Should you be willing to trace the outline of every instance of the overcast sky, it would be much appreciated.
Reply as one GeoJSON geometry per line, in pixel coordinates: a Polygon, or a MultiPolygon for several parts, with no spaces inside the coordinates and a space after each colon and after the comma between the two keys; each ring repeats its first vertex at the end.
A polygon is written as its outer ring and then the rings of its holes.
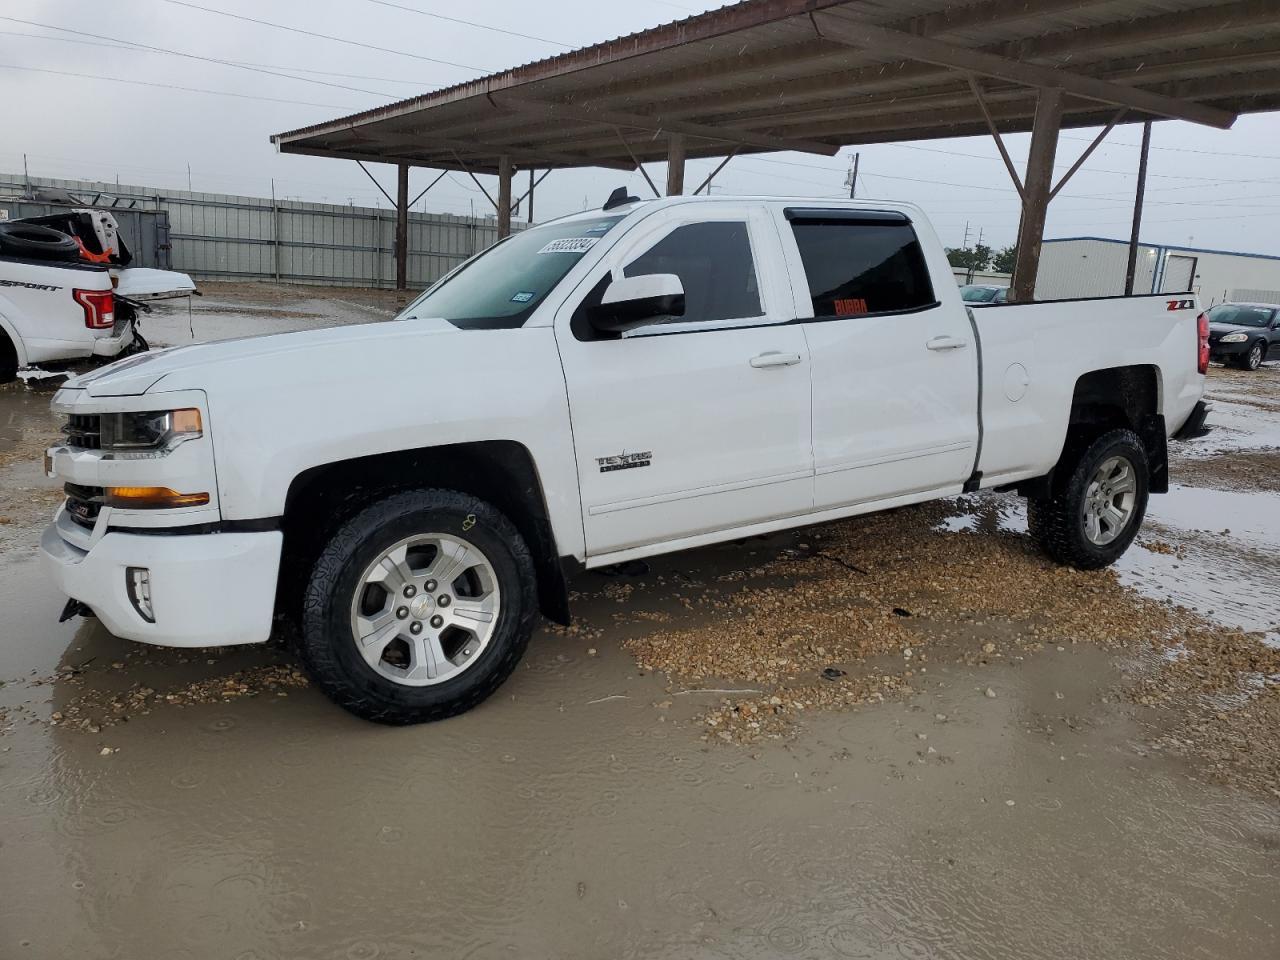
{"type": "MultiPolygon", "coordinates": [[[[353,162],[277,155],[269,135],[326,120],[717,7],[721,2],[650,0],[470,0],[465,4],[426,0],[5,0],[0,9],[0,173],[21,173],[24,153],[32,175],[92,179],[175,188],[198,190],[268,197],[274,177],[277,195],[316,201],[386,206],[386,202],[353,162]],[[256,66],[263,72],[110,43],[103,37],[256,66]],[[383,48],[375,50],[194,9],[203,7],[383,48]],[[520,36],[420,15],[392,4],[500,28],[520,36]]],[[[1228,132],[1177,122],[1158,123],[1154,129],[1144,241],[1280,254],[1280,115],[1245,116],[1228,132]]],[[[860,196],[916,201],[930,212],[946,244],[960,245],[967,229],[997,247],[1013,241],[1019,217],[1016,194],[989,138],[973,138],[862,147],[860,196]]],[[[1128,236],[1141,127],[1118,127],[1052,205],[1046,236],[1128,236]]],[[[832,196],[842,193],[852,151],[833,158],[788,154],[735,159],[717,181],[716,192],[832,196]]],[[[647,196],[641,176],[611,171],[556,171],[538,190],[539,220],[599,204],[619,184],[647,196]]],[[[485,214],[488,201],[463,174],[443,180],[423,201],[430,211],[485,214]]],[[[1092,137],[1094,131],[1068,131],[1059,146],[1059,170],[1065,170],[1092,137]]],[[[694,161],[686,178],[695,185],[714,162],[694,161]]],[[[1015,158],[1025,159],[1026,135],[1008,139],[1015,158]]],[[[413,194],[427,184],[430,171],[415,170],[410,183],[413,194]]],[[[377,165],[372,168],[391,191],[393,168],[377,165]]],[[[651,165],[651,175],[661,183],[662,165],[651,165]]]]}

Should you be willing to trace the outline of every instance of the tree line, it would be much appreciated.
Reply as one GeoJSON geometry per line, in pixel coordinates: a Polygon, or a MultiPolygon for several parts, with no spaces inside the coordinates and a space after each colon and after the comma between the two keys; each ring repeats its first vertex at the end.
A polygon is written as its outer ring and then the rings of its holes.
{"type": "Polygon", "coordinates": [[[1010,245],[997,251],[985,244],[977,243],[971,248],[945,248],[949,262],[954,268],[978,272],[1012,273],[1016,264],[1017,250],[1015,245],[1010,245]]]}

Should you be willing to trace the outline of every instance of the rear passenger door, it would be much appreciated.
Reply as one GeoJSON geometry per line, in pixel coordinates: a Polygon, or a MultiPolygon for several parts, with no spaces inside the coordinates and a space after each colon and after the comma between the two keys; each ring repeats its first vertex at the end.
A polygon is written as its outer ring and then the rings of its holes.
{"type": "MultiPolygon", "coordinates": [[[[779,227],[798,282],[796,309],[807,338],[812,372],[816,510],[822,511],[887,500],[959,492],[974,468],[978,434],[978,349],[965,308],[953,286],[944,294],[946,305],[940,304],[917,228],[905,214],[890,211],[792,208],[779,211],[779,227]]],[[[932,243],[939,259],[931,273],[950,284],[951,274],[937,242],[932,243]]]]}

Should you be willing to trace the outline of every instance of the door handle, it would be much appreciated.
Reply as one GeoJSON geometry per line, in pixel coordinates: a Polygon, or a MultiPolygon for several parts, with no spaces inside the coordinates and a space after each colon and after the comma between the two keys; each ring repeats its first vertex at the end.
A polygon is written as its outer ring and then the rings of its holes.
{"type": "Polygon", "coordinates": [[[946,351],[963,349],[968,346],[967,341],[957,338],[949,336],[941,336],[930,340],[926,344],[927,349],[931,351],[946,351]]]}
{"type": "Polygon", "coordinates": [[[803,358],[798,354],[793,353],[767,352],[752,358],[750,362],[751,367],[758,369],[789,366],[799,364],[803,358]]]}

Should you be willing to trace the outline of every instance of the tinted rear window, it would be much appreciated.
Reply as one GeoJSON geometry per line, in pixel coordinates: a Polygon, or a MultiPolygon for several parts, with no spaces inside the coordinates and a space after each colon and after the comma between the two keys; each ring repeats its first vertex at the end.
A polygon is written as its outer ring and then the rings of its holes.
{"type": "Polygon", "coordinates": [[[910,222],[869,222],[796,218],[792,220],[792,226],[807,276],[815,317],[840,317],[913,310],[929,306],[936,302],[922,249],[910,222]]]}

